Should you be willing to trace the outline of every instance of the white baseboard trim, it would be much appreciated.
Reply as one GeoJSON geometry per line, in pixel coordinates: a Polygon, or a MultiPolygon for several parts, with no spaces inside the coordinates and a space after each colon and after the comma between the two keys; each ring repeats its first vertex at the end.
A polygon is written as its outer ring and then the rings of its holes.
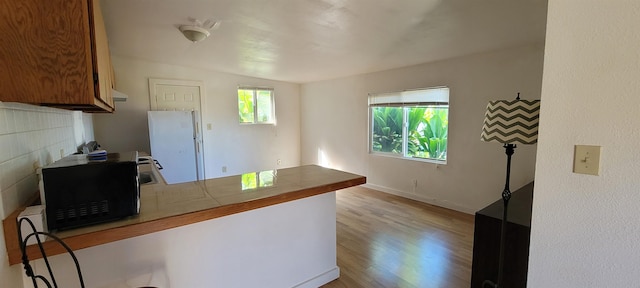
{"type": "Polygon", "coordinates": [[[323,273],[303,282],[292,287],[293,288],[317,288],[334,280],[340,277],[340,268],[337,266],[323,273]]]}
{"type": "Polygon", "coordinates": [[[440,200],[426,197],[421,195],[406,192],[370,183],[367,183],[360,186],[379,191],[398,196],[414,200],[441,207],[457,211],[468,214],[475,215],[476,210],[471,208],[455,204],[445,200],[445,201],[440,200]]]}

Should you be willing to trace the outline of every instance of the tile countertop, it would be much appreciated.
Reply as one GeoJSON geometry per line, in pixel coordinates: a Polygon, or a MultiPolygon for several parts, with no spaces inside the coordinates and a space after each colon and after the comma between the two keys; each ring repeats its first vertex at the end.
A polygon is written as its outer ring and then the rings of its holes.
{"type": "MultiPolygon", "coordinates": [[[[159,183],[142,185],[140,214],[117,221],[54,233],[74,250],[85,248],[160,231],[281,203],[330,192],[366,183],[366,177],[313,165],[250,173],[241,175],[168,185],[158,175],[157,170],[152,169],[159,183]]],[[[20,263],[21,254],[17,242],[15,218],[24,208],[23,206],[4,220],[5,237],[10,265],[20,263]]],[[[44,245],[48,255],[56,255],[64,252],[60,246],[52,241],[46,241],[44,245]]],[[[28,246],[29,259],[41,258],[36,245],[28,246]]],[[[141,166],[140,171],[149,170],[141,166]]]]}

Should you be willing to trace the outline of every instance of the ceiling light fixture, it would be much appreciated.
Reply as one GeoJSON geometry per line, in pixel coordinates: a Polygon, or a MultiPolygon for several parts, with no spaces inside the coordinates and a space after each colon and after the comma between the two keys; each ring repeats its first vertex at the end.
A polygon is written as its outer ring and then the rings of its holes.
{"type": "Polygon", "coordinates": [[[194,43],[199,42],[205,39],[209,36],[210,36],[210,32],[207,30],[201,27],[190,25],[180,25],[179,29],[185,37],[186,38],[194,43]]]}
{"type": "Polygon", "coordinates": [[[207,19],[206,21],[202,22],[194,18],[189,19],[194,23],[191,25],[180,25],[179,29],[186,38],[194,43],[199,42],[207,38],[210,34],[210,30],[217,29],[221,23],[212,19],[207,19]]]}

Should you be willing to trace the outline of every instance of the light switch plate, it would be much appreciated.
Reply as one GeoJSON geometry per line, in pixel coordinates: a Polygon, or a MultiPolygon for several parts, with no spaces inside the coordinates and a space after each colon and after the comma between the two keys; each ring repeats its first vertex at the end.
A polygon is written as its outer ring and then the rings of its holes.
{"type": "Polygon", "coordinates": [[[599,176],[600,160],[600,154],[601,146],[581,145],[575,145],[574,161],[574,165],[573,172],[575,173],[592,175],[599,176]]]}

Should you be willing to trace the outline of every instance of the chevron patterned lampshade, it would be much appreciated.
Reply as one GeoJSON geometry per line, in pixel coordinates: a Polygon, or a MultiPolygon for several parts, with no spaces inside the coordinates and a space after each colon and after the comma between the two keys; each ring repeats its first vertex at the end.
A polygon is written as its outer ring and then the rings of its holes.
{"type": "Polygon", "coordinates": [[[490,101],[487,107],[481,135],[481,140],[487,142],[498,142],[504,144],[535,144],[537,141],[540,100],[528,100],[516,99],[514,100],[504,100],[490,101]]]}

